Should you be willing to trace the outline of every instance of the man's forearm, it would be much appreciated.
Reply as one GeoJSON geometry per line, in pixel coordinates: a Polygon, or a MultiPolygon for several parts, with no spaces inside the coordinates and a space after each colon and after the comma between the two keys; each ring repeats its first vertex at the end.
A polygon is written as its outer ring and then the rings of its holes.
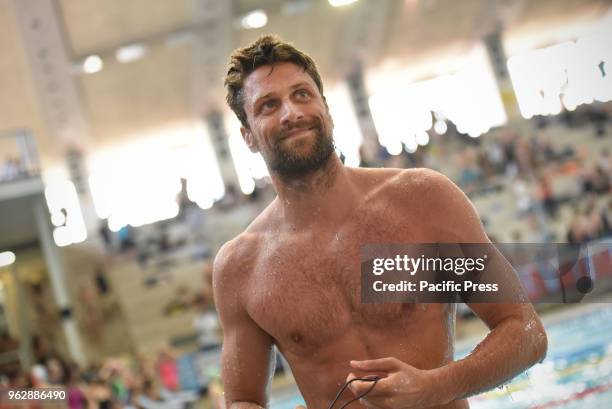
{"type": "Polygon", "coordinates": [[[448,402],[468,397],[493,388],[502,384],[544,358],[547,347],[547,339],[543,328],[537,319],[526,321],[519,318],[509,318],[500,322],[474,350],[470,355],[463,359],[434,370],[435,378],[442,387],[443,394],[447,394],[444,399],[448,402]]]}

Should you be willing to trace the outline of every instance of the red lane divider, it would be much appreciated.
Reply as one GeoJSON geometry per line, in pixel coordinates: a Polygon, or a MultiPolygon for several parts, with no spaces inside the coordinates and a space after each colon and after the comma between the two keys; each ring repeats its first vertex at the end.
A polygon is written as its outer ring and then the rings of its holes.
{"type": "Polygon", "coordinates": [[[601,385],[591,388],[585,390],[574,394],[567,398],[548,402],[537,406],[533,406],[532,409],[546,409],[555,407],[559,405],[572,402],[583,398],[589,395],[605,392],[606,391],[612,389],[612,382],[607,384],[601,385]]]}

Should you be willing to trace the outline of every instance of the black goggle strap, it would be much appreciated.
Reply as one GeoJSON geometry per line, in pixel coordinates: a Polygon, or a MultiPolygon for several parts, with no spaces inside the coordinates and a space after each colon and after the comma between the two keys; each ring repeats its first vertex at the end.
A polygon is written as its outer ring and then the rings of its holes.
{"type": "Polygon", "coordinates": [[[344,384],[344,385],[339,391],[334,399],[330,404],[327,409],[332,409],[333,407],[339,399],[342,394],[346,389],[352,382],[357,381],[372,382],[372,384],[366,391],[352,399],[343,404],[339,409],[343,409],[350,404],[362,398],[372,391],[375,386],[380,379],[380,377],[376,376],[369,376],[361,378],[356,378],[352,379],[344,384]]]}

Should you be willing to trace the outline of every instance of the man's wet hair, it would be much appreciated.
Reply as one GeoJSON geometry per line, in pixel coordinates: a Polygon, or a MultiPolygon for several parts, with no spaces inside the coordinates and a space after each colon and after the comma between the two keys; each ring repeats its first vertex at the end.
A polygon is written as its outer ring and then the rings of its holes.
{"type": "Polygon", "coordinates": [[[266,35],[259,38],[251,44],[243,48],[236,49],[231,55],[226,75],[224,81],[224,85],[227,90],[226,100],[229,106],[236,115],[243,126],[249,128],[244,107],[244,93],[243,88],[245,79],[254,71],[263,66],[281,62],[290,62],[302,68],[314,81],[321,95],[323,96],[323,84],[315,63],[310,56],[274,35],[266,35]]]}

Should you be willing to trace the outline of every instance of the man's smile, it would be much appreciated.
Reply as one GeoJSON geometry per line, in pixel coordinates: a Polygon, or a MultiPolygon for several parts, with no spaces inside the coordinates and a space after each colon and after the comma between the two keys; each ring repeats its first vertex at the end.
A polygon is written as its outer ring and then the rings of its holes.
{"type": "Polygon", "coordinates": [[[286,132],[284,136],[282,138],[283,140],[305,135],[309,133],[310,131],[314,130],[315,126],[310,127],[296,128],[290,131],[286,132]]]}

